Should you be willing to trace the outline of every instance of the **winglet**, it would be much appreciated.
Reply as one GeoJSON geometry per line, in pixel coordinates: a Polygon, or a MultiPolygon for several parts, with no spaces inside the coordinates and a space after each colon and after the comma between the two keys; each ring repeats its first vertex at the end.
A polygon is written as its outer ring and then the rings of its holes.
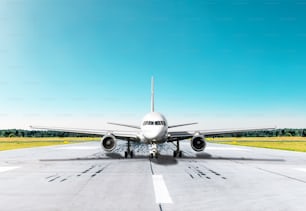
{"type": "Polygon", "coordinates": [[[154,78],[152,75],[151,84],[151,112],[154,112],[154,78]]]}

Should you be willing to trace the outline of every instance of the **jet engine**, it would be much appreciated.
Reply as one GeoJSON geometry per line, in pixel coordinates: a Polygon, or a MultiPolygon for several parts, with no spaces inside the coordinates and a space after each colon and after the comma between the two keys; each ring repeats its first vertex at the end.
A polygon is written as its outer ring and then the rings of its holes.
{"type": "Polygon", "coordinates": [[[117,146],[117,142],[116,138],[112,135],[105,135],[101,140],[101,145],[104,150],[108,152],[112,152],[116,147],[117,146]]]}
{"type": "Polygon", "coordinates": [[[205,139],[203,135],[195,135],[191,140],[191,146],[194,151],[199,152],[204,150],[206,146],[206,144],[205,139]]]}

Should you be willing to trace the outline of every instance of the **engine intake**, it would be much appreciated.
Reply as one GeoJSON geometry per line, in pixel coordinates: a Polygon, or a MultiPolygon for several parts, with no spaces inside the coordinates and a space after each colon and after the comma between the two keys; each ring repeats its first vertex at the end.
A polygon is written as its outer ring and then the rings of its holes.
{"type": "Polygon", "coordinates": [[[194,151],[199,152],[204,150],[206,146],[206,144],[204,136],[200,135],[195,135],[191,140],[191,146],[194,151]]]}
{"type": "Polygon", "coordinates": [[[108,135],[104,136],[101,140],[101,145],[104,150],[108,152],[112,152],[116,147],[117,146],[117,142],[116,138],[112,135],[108,135]]]}

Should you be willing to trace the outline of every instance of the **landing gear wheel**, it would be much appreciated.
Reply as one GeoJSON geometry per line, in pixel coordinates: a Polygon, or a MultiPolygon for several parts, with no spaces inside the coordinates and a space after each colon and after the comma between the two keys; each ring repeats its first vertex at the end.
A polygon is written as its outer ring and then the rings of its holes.
{"type": "Polygon", "coordinates": [[[133,158],[134,156],[134,155],[133,151],[130,151],[130,158],[133,158]]]}
{"type": "Polygon", "coordinates": [[[158,153],[150,153],[150,158],[153,159],[153,158],[158,159],[158,153]]]}
{"type": "Polygon", "coordinates": [[[183,151],[179,151],[179,157],[181,158],[183,153],[181,152],[183,151]]]}
{"type": "Polygon", "coordinates": [[[128,152],[126,150],[124,153],[124,157],[127,158],[128,156],[128,152]]]}
{"type": "Polygon", "coordinates": [[[176,157],[177,156],[177,152],[175,151],[173,151],[173,157],[176,157]]]}

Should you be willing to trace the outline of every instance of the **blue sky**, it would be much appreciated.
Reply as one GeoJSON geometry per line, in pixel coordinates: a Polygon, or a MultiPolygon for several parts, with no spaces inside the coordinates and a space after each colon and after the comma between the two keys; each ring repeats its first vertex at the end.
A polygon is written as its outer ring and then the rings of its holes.
{"type": "Polygon", "coordinates": [[[190,121],[199,121],[201,128],[224,128],[255,126],[306,127],[306,99],[304,93],[306,89],[306,1],[269,1],[148,1],[115,1],[29,0],[27,1],[0,1],[0,8],[0,118],[0,128],[25,128],[32,124],[98,128],[105,127],[106,121],[120,121],[138,123],[143,115],[150,110],[150,78],[154,74],[156,83],[156,109],[166,115],[170,123],[190,121]]]}

